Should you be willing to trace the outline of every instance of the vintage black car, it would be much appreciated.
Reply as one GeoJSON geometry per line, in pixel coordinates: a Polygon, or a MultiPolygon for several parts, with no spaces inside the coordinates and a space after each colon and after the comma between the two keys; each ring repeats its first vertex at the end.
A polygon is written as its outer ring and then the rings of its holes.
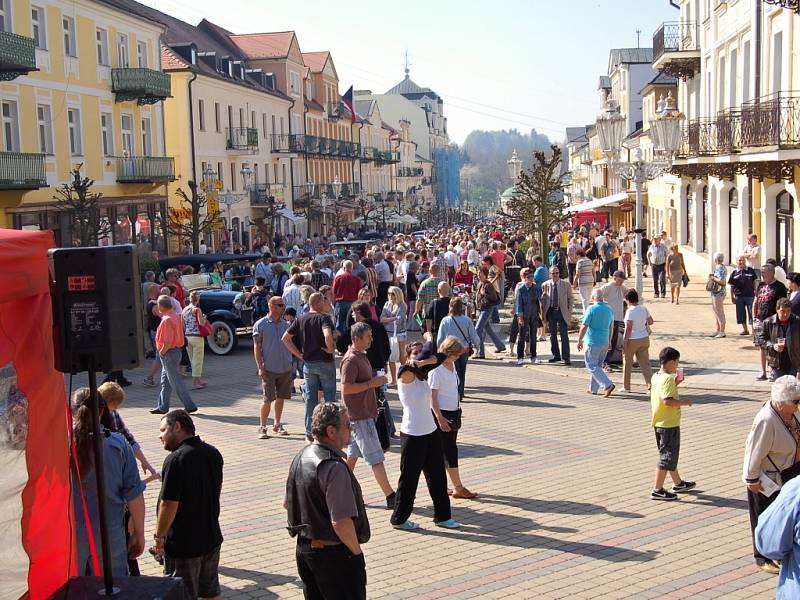
{"type": "Polygon", "coordinates": [[[193,266],[196,274],[182,276],[182,282],[187,292],[197,290],[200,294],[200,308],[212,324],[212,333],[206,339],[207,347],[216,355],[228,355],[238,347],[239,337],[252,335],[253,317],[253,309],[244,305],[244,290],[230,290],[231,285],[220,281],[210,275],[215,263],[222,263],[223,266],[243,262],[252,263],[258,259],[260,255],[214,254],[169,257],[159,261],[163,271],[170,267],[185,266],[193,266]]]}

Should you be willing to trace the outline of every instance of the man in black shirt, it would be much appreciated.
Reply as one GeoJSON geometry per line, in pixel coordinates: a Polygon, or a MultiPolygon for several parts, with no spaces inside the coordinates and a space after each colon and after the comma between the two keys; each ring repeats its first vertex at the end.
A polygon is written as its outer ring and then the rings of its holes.
{"type": "Polygon", "coordinates": [[[762,381],[767,379],[766,368],[767,356],[762,334],[763,322],[777,312],[777,300],[787,297],[787,287],[775,278],[775,267],[770,264],[764,264],[761,271],[762,281],[757,288],[755,302],[753,308],[753,325],[754,343],[761,349],[761,375],[755,379],[762,381]]]}
{"type": "Polygon", "coordinates": [[[195,433],[195,427],[189,414],[183,409],[169,411],[162,419],[160,425],[160,438],[165,449],[170,452],[162,467],[162,482],[157,511],[154,552],[164,557],[164,575],[183,578],[185,599],[208,598],[221,598],[218,577],[218,566],[222,537],[219,521],[223,458],[217,449],[201,440],[195,433]]]}
{"type": "Polygon", "coordinates": [[[430,331],[435,341],[437,335],[439,326],[442,320],[448,315],[449,311],[450,292],[451,290],[450,285],[445,281],[438,283],[437,290],[439,296],[437,299],[430,302],[427,308],[425,318],[425,323],[426,331],[430,331]]]}

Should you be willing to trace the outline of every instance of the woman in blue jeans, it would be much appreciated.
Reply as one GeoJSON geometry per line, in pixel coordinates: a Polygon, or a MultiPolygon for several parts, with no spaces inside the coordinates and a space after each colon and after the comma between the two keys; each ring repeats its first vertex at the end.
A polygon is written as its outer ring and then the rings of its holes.
{"type": "Polygon", "coordinates": [[[610,396],[615,387],[603,368],[603,361],[608,350],[612,327],[614,323],[614,313],[609,304],[605,302],[602,289],[595,287],[592,292],[593,303],[588,307],[582,318],[582,323],[579,331],[577,347],[578,351],[582,351],[586,339],[586,347],[584,355],[586,367],[590,374],[590,384],[589,393],[596,394],[601,391],[605,397],[610,396]]]}
{"type": "Polygon", "coordinates": [[[505,352],[505,347],[501,339],[492,327],[491,320],[493,309],[499,302],[499,295],[493,284],[489,280],[489,269],[483,265],[478,272],[479,282],[476,287],[476,305],[479,310],[479,314],[476,327],[479,340],[479,345],[478,354],[474,357],[477,359],[485,359],[485,337],[488,334],[495,346],[497,353],[505,352]]]}

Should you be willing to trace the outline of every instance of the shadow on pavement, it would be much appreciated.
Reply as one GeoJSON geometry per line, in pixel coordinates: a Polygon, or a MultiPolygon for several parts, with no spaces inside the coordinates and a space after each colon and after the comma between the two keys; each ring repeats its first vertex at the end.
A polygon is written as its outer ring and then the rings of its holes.
{"type": "Polygon", "coordinates": [[[517,451],[506,448],[476,444],[458,442],[459,456],[463,458],[483,458],[500,455],[505,456],[515,456],[523,454],[517,451]]]}
{"type": "Polygon", "coordinates": [[[691,499],[693,504],[713,506],[717,507],[732,508],[743,510],[748,510],[748,505],[747,501],[741,498],[733,498],[721,497],[713,495],[709,495],[697,490],[693,490],[685,495],[687,500],[691,499]]]}
{"type": "MultiPolygon", "coordinates": [[[[459,505],[454,510],[454,516],[462,525],[461,529],[454,531],[441,530],[432,525],[424,524],[425,529],[418,530],[420,534],[441,537],[449,537],[486,544],[553,550],[614,562],[641,562],[654,560],[660,553],[654,550],[640,551],[627,548],[559,539],[526,532],[537,529],[558,533],[576,533],[576,530],[569,528],[553,528],[537,525],[535,520],[484,511],[479,512],[459,505]]],[[[415,508],[415,514],[432,518],[432,508],[415,508]]]]}
{"type": "Polygon", "coordinates": [[[252,583],[242,588],[236,589],[221,585],[223,596],[231,596],[249,592],[258,592],[258,598],[277,598],[282,597],[266,588],[270,587],[288,584],[293,584],[299,588],[301,587],[301,583],[298,577],[289,577],[281,575],[274,575],[266,572],[253,570],[228,567],[220,565],[219,570],[220,575],[241,581],[247,581],[252,583]]]}
{"type": "Polygon", "coordinates": [[[486,494],[482,494],[476,498],[472,502],[491,504],[498,504],[520,508],[534,512],[578,515],[589,514],[606,514],[610,516],[621,518],[643,518],[643,514],[621,511],[610,511],[602,505],[564,500],[545,500],[521,497],[486,494]]]}

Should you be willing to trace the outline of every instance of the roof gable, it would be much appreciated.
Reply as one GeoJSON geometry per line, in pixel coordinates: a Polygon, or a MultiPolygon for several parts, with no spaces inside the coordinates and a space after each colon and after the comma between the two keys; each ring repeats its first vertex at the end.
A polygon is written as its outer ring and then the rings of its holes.
{"type": "Polygon", "coordinates": [[[609,61],[609,72],[621,64],[652,64],[653,60],[653,48],[619,48],[610,50],[609,61]]]}
{"type": "Polygon", "coordinates": [[[416,97],[419,97],[427,95],[434,99],[438,99],[439,97],[433,90],[420,86],[410,79],[408,69],[406,69],[406,74],[404,79],[399,83],[387,91],[386,94],[404,95],[419,95],[416,97]]]}
{"type": "Polygon", "coordinates": [[[248,34],[238,34],[230,36],[233,41],[248,58],[255,59],[285,58],[289,57],[293,44],[297,47],[299,53],[299,48],[296,44],[296,37],[293,31],[285,32],[256,33],[248,34]]]}

